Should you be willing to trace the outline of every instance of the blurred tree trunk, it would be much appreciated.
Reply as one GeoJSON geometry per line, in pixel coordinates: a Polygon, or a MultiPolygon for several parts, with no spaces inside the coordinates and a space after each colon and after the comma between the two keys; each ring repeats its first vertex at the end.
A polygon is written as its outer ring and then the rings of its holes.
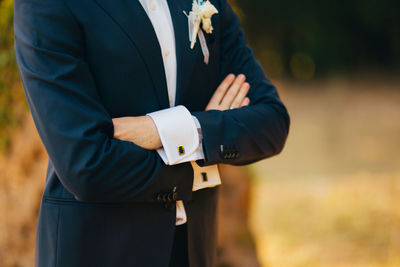
{"type": "Polygon", "coordinates": [[[259,265],[256,255],[254,241],[250,233],[248,225],[248,215],[250,203],[250,178],[243,168],[239,167],[224,165],[220,165],[222,183],[219,201],[219,208],[218,262],[217,267],[258,267],[259,265]]]}

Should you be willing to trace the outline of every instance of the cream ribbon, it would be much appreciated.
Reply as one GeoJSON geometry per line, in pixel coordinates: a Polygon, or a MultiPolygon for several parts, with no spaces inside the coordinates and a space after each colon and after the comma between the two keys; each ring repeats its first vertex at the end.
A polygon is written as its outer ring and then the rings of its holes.
{"type": "Polygon", "coordinates": [[[200,40],[201,47],[204,57],[204,63],[207,64],[209,63],[209,52],[205,37],[203,31],[200,29],[198,32],[199,42],[200,40]]]}
{"type": "Polygon", "coordinates": [[[191,49],[193,49],[196,42],[196,36],[200,37],[199,38],[200,43],[203,55],[204,55],[204,63],[207,64],[209,63],[209,51],[204,34],[201,28],[200,27],[201,20],[191,12],[188,16],[185,11],[184,13],[188,18],[189,38],[190,43],[191,41],[191,49]]]}

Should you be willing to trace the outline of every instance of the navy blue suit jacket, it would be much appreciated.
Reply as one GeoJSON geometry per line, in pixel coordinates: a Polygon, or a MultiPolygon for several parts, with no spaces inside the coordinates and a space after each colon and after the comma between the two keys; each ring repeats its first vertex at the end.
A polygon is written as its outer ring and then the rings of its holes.
{"type": "MultiPolygon", "coordinates": [[[[174,232],[175,211],[166,209],[157,200],[157,193],[168,192],[176,186],[179,199],[184,201],[188,217],[190,266],[212,266],[215,257],[216,211],[217,188],[207,189],[192,193],[193,173],[190,163],[166,167],[156,151],[146,150],[132,143],[114,139],[112,117],[137,116],[169,107],[168,94],[160,47],[150,21],[138,0],[15,0],[15,52],[22,80],[32,115],[49,157],[49,164],[38,224],[36,266],[78,267],[85,266],[167,266],[174,232]]],[[[175,32],[178,68],[176,105],[185,105],[199,121],[203,132],[203,147],[206,159],[197,162],[203,165],[220,163],[236,165],[248,164],[278,154],[283,148],[289,129],[289,116],[277,93],[276,88],[270,83],[246,42],[237,17],[226,0],[211,1],[220,12],[212,18],[214,33],[205,35],[211,57],[208,65],[204,64],[200,44],[196,45],[194,50],[190,49],[187,18],[182,12],[191,10],[192,0],[168,0],[175,32]],[[248,95],[252,105],[240,109],[221,111],[203,111],[221,80],[229,73],[245,74],[251,87],[248,95]]]]}

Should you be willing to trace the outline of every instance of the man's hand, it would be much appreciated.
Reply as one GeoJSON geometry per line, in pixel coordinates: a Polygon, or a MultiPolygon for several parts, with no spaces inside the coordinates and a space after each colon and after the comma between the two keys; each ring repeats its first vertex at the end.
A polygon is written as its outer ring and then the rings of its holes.
{"type": "Polygon", "coordinates": [[[239,108],[250,105],[250,99],[246,96],[250,88],[249,83],[245,82],[246,78],[245,75],[241,74],[236,77],[232,74],[229,74],[220,85],[215,92],[206,108],[206,111],[211,110],[218,110],[222,111],[230,109],[239,108]]]}
{"type": "Polygon", "coordinates": [[[155,150],[162,147],[162,144],[156,127],[152,119],[148,116],[139,116],[135,117],[129,117],[115,118],[113,119],[114,129],[114,138],[116,138],[125,141],[129,141],[134,143],[139,146],[149,150],[155,150]]]}

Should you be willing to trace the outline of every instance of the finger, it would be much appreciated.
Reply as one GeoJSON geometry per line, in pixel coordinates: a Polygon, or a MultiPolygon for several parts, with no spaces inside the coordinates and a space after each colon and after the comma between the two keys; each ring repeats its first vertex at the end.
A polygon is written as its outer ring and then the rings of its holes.
{"type": "Polygon", "coordinates": [[[250,84],[246,82],[241,86],[241,87],[237,95],[231,105],[230,108],[238,108],[242,105],[241,104],[245,98],[250,88],[250,84]]]}
{"type": "Polygon", "coordinates": [[[210,101],[209,102],[208,106],[218,106],[223,98],[226,92],[231,85],[235,80],[235,75],[231,74],[229,74],[222,82],[218,88],[217,88],[210,101]]]}
{"type": "Polygon", "coordinates": [[[229,89],[225,95],[222,100],[221,105],[223,109],[229,109],[239,90],[245,81],[246,77],[242,74],[240,74],[236,79],[229,89]]]}
{"type": "Polygon", "coordinates": [[[250,99],[247,97],[245,97],[242,102],[240,106],[241,107],[248,106],[250,103],[250,99]]]}

